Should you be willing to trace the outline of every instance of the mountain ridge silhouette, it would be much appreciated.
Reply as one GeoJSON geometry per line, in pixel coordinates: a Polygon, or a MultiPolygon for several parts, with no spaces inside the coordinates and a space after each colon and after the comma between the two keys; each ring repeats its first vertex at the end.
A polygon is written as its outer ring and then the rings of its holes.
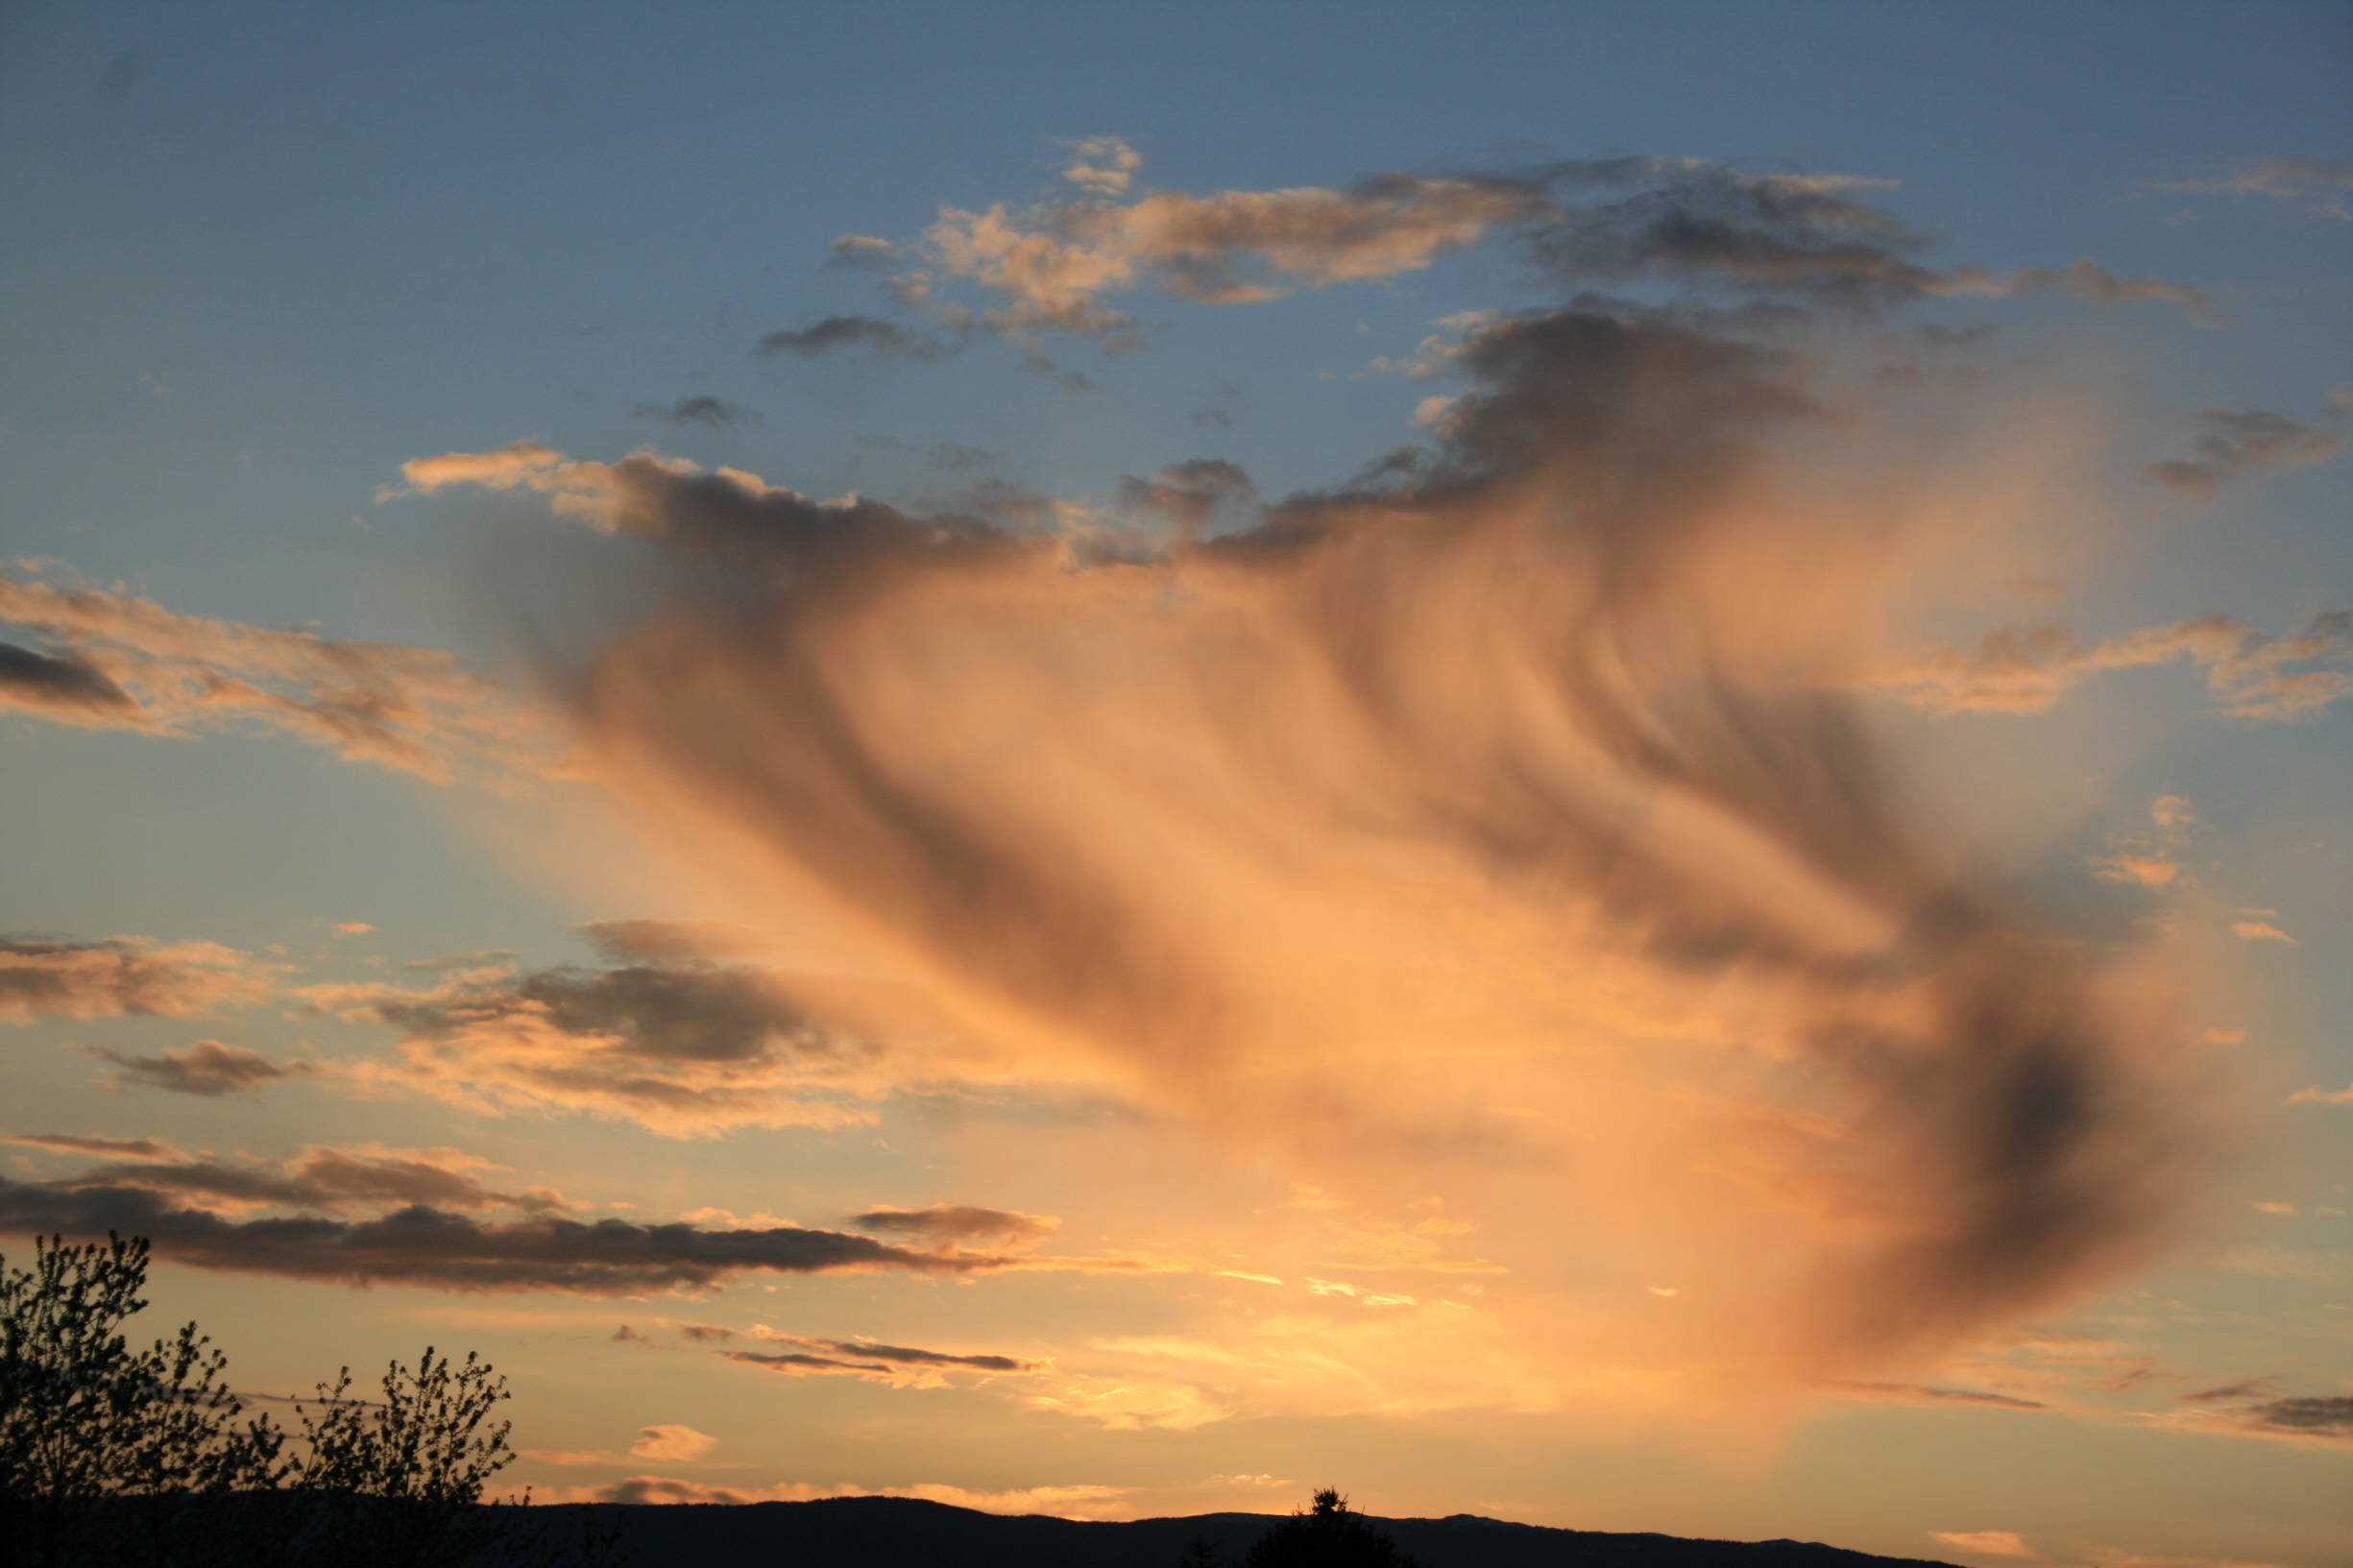
{"type": "MultiPolygon", "coordinates": [[[[1196,1540],[1209,1542],[1222,1562],[1239,1563],[1281,1514],[1220,1513],[1116,1522],[986,1513],[921,1499],[861,1497],[735,1504],[543,1504],[550,1511],[588,1509],[626,1516],[636,1568],[888,1568],[953,1563],[965,1568],[1177,1568],[1196,1540]]],[[[1816,1543],[1786,1540],[1745,1542],[1686,1538],[1652,1532],[1585,1532],[1458,1514],[1437,1519],[1368,1517],[1424,1568],[1953,1568],[1933,1559],[1884,1556],[1816,1543]]]]}

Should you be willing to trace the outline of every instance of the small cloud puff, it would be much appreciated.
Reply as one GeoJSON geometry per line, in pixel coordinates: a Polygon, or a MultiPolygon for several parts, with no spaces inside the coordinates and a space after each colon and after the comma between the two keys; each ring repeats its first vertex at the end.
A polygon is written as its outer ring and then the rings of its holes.
{"type": "Polygon", "coordinates": [[[669,404],[636,403],[630,412],[637,417],[662,420],[676,424],[697,423],[716,428],[760,423],[762,418],[757,411],[712,396],[686,396],[669,404]]]}
{"type": "Polygon", "coordinates": [[[104,1080],[109,1088],[144,1087],[208,1098],[252,1093],[266,1083],[309,1073],[308,1063],[280,1066],[258,1052],[207,1038],[178,1051],[167,1049],[155,1057],[124,1055],[110,1050],[93,1049],[93,1053],[114,1065],[104,1080]]]}
{"type": "Polygon", "coordinates": [[[629,1451],[632,1456],[641,1459],[676,1462],[696,1462],[716,1447],[719,1439],[684,1425],[662,1424],[643,1427],[629,1451]]]}
{"type": "Polygon", "coordinates": [[[1075,143],[1075,158],[1062,177],[1098,196],[1124,194],[1143,161],[1141,155],[1117,137],[1094,136],[1075,143]]]}

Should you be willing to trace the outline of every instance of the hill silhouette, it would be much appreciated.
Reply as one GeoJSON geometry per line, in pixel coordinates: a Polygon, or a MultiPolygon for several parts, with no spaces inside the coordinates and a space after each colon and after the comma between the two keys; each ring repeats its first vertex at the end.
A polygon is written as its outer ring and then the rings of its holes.
{"type": "MultiPolygon", "coordinates": [[[[1113,1523],[990,1514],[913,1498],[842,1498],[810,1502],[722,1505],[553,1505],[549,1513],[585,1508],[626,1515],[636,1568],[923,1568],[949,1563],[975,1568],[1180,1568],[1197,1540],[1208,1543],[1220,1563],[1239,1563],[1283,1515],[1226,1513],[1113,1523]]],[[[1923,1559],[1888,1557],[1797,1541],[1737,1542],[1555,1529],[1460,1514],[1441,1519],[1382,1519],[1372,1521],[1423,1568],[1945,1568],[1923,1559]]]]}

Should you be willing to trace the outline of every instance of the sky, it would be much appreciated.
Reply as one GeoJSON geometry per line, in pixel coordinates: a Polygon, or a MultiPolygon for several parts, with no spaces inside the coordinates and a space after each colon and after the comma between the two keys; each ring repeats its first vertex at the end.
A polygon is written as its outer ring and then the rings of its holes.
{"type": "Polygon", "coordinates": [[[543,1497],[719,1501],[882,1493],[1094,1519],[1291,1508],[1331,1484],[1368,1511],[1837,1545],[1948,1562],[2322,1568],[2353,1556],[2353,12],[2339,5],[11,6],[0,29],[0,1250],[19,1265],[36,1233],[153,1238],[153,1331],[199,1320],[247,1392],[278,1398],[435,1346],[481,1351],[511,1382],[517,1484],[543,1497]]]}

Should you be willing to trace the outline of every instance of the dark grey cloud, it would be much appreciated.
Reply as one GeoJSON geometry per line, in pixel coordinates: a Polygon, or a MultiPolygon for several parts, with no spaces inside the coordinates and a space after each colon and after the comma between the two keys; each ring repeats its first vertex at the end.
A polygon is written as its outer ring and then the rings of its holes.
{"type": "Polygon", "coordinates": [[[353,1021],[375,1019],[401,1031],[395,1073],[420,1090],[468,1105],[488,1098],[531,1111],[574,1110],[628,1118],[676,1136],[708,1136],[738,1125],[867,1120],[871,1103],[886,1091],[883,1048],[867,1033],[805,1005],[792,978],[760,968],[711,962],[714,949],[751,946],[757,934],[714,925],[641,921],[601,923],[589,929],[591,939],[625,961],[604,968],[570,966],[520,973],[504,964],[456,972],[431,988],[329,983],[302,993],[318,1009],[353,1021]]]}
{"type": "Polygon", "coordinates": [[[53,655],[0,641],[0,702],[36,709],[130,712],[137,710],[137,702],[109,677],[85,662],[68,655],[53,655]]]}
{"type": "Polygon", "coordinates": [[[1938,1404],[1964,1404],[2013,1410],[2044,1410],[2050,1408],[2040,1402],[1981,1390],[1947,1388],[1922,1385],[1870,1382],[1853,1382],[1843,1386],[1857,1391],[1900,1399],[1938,1404]]]}
{"type": "Polygon", "coordinates": [[[803,1350],[765,1352],[735,1350],[719,1352],[726,1359],[781,1372],[889,1374],[908,1370],[939,1371],[1024,1372],[1033,1370],[1044,1363],[998,1355],[959,1355],[857,1340],[841,1341],[765,1334],[760,1337],[771,1342],[805,1346],[803,1350]]]}
{"type": "Polygon", "coordinates": [[[146,1187],[30,1184],[0,1178],[0,1231],[89,1239],[114,1232],[150,1238],[158,1259],[199,1267],[362,1285],[403,1284],[465,1291],[546,1290],[590,1295],[631,1295],[677,1288],[707,1289],[749,1270],[797,1274],[864,1269],[963,1271],[991,1267],[994,1259],[936,1256],[849,1234],[790,1226],[707,1231],[684,1223],[642,1225],[612,1219],[584,1223],[550,1217],[493,1224],[419,1204],[367,1221],[309,1217],[233,1220],[204,1209],[182,1207],[146,1187]]]}
{"type": "Polygon", "coordinates": [[[482,988],[448,1000],[380,1001],[371,1010],[383,1021],[420,1034],[437,1034],[482,1024],[494,1015],[523,1015],[572,1035],[612,1037],[628,1055],[653,1060],[748,1061],[779,1052],[821,1056],[861,1051],[865,1046],[820,1025],[784,986],[764,971],[742,969],[682,969],[640,965],[603,970],[553,969],[531,973],[503,985],[482,988]]]}
{"type": "Polygon", "coordinates": [[[637,417],[662,420],[678,424],[699,423],[714,428],[758,424],[762,422],[759,411],[710,396],[688,396],[669,404],[643,403],[634,404],[630,412],[637,417]]]}
{"type": "Polygon", "coordinates": [[[142,1087],[210,1098],[254,1092],[262,1085],[303,1073],[303,1066],[283,1067],[258,1052],[207,1038],[180,1050],[166,1049],[157,1056],[134,1056],[94,1048],[93,1053],[114,1065],[107,1079],[112,1087],[142,1087]]]}
{"type": "Polygon", "coordinates": [[[954,351],[954,346],[931,337],[916,334],[885,319],[860,315],[832,315],[806,328],[771,332],[759,339],[752,353],[765,358],[787,353],[804,357],[820,357],[840,350],[861,349],[883,358],[934,359],[954,351]]]}
{"type": "Polygon", "coordinates": [[[715,921],[675,921],[637,918],[585,923],[578,928],[608,960],[620,963],[635,961],[662,963],[755,954],[772,944],[762,933],[749,928],[715,921]]]}
{"type": "Polygon", "coordinates": [[[2268,1378],[2246,1380],[2182,1395],[2184,1401],[2197,1403],[2214,1403],[2264,1397],[2273,1391],[2273,1381],[2268,1378]]]}
{"type": "Polygon", "coordinates": [[[357,1208],[426,1206],[460,1211],[508,1210],[536,1215],[562,1213],[566,1206],[560,1194],[542,1187],[510,1194],[487,1188],[468,1168],[476,1163],[451,1157],[450,1151],[388,1151],[372,1148],[347,1149],[313,1146],[293,1160],[282,1163],[247,1159],[232,1163],[176,1154],[135,1156],[141,1163],[98,1166],[46,1185],[54,1191],[122,1188],[223,1200],[234,1206],[268,1206],[339,1213],[357,1208]]]}
{"type": "Polygon", "coordinates": [[[2266,410],[2213,410],[2201,416],[2202,433],[2192,445],[2197,456],[2149,464],[2147,471],[2154,480],[2175,490],[2201,496],[2210,495],[2221,484],[2272,468],[2320,462],[2336,455],[2345,445],[2342,435],[2307,425],[2284,414],[2266,410]]]}
{"type": "Polygon", "coordinates": [[[1148,479],[1123,477],[1115,491],[1120,508],[1129,514],[1153,517],[1173,528],[1181,537],[1196,537],[1222,519],[1245,525],[1258,521],[1257,493],[1245,470],[1227,460],[1195,459],[1168,466],[1148,479]]]}
{"type": "Polygon", "coordinates": [[[940,1203],[914,1210],[879,1206],[848,1218],[845,1222],[863,1230],[911,1238],[934,1245],[976,1241],[992,1241],[1001,1245],[1017,1245],[1042,1239],[1058,1226],[1056,1218],[968,1205],[940,1203]]]}
{"type": "Polygon", "coordinates": [[[2353,1436],[2353,1396],[2290,1397],[2254,1407],[2246,1413],[2257,1426],[2278,1432],[2321,1436],[2353,1436]]]}
{"type": "Polygon", "coordinates": [[[1883,182],[1753,173],[1696,160],[1632,157],[1565,161],[1522,176],[1546,188],[1572,193],[1572,203],[1555,218],[1522,231],[1519,242],[1539,269],[1578,283],[1624,283],[1653,277],[1801,296],[1825,303],[1876,308],[1934,291],[1940,276],[1913,259],[1931,237],[1872,205],[1857,193],[1883,182]],[[1576,203],[1575,192],[1626,190],[1623,196],[1576,203]]]}

